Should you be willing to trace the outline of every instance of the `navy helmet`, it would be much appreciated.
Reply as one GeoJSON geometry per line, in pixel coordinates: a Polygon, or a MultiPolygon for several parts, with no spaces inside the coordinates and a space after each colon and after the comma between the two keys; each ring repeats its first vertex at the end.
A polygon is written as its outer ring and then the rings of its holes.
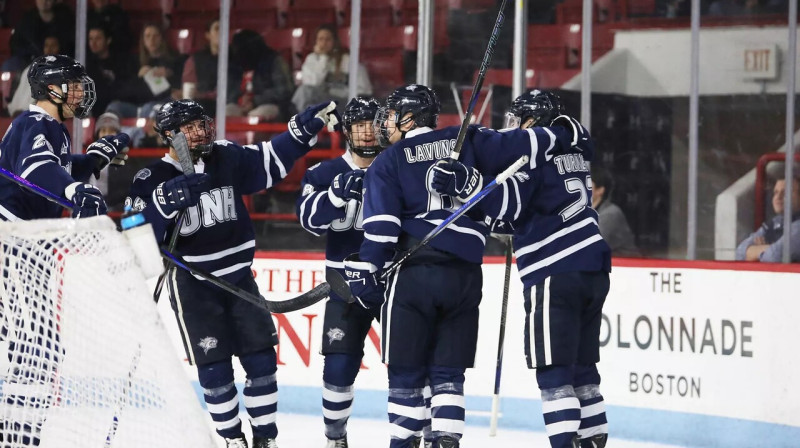
{"type": "Polygon", "coordinates": [[[88,117],[96,100],[95,82],[87,74],[84,66],[71,57],[62,55],[46,55],[35,58],[28,71],[28,79],[31,89],[31,97],[36,100],[48,100],[58,106],[60,117],[64,121],[63,106],[69,107],[76,118],[84,118],[88,117]],[[81,83],[83,95],[77,104],[72,104],[69,100],[71,83],[81,83]],[[50,88],[51,84],[61,87],[61,94],[50,88]],[[53,101],[53,98],[61,100],[60,104],[53,101]]]}
{"type": "Polygon", "coordinates": [[[515,128],[525,123],[529,118],[533,118],[533,122],[531,126],[549,126],[556,117],[565,113],[565,110],[561,103],[560,98],[554,93],[536,89],[531,91],[524,93],[515,99],[506,115],[506,128],[515,128]]]}
{"type": "Polygon", "coordinates": [[[342,117],[343,131],[349,146],[352,151],[359,156],[367,158],[374,158],[382,149],[375,138],[373,132],[372,124],[380,106],[378,102],[371,97],[354,97],[346,106],[342,117]],[[369,123],[366,128],[358,131],[354,130],[352,126],[356,123],[365,121],[369,123]],[[355,144],[354,138],[359,132],[365,134],[360,136],[359,140],[359,144],[355,144]]]}
{"type": "Polygon", "coordinates": [[[215,136],[213,121],[205,112],[202,106],[193,100],[183,99],[169,102],[165,104],[156,112],[154,128],[163,139],[171,145],[171,135],[179,131],[181,126],[197,121],[197,125],[186,131],[187,140],[192,141],[192,134],[202,132],[202,143],[189,148],[195,161],[210,154],[215,136]]]}
{"type": "Polygon", "coordinates": [[[386,105],[379,110],[375,120],[375,129],[382,147],[390,145],[386,120],[389,116],[389,110],[394,112],[395,123],[398,128],[410,122],[414,123],[415,127],[426,127],[436,128],[441,107],[440,102],[435,92],[427,86],[416,84],[410,84],[394,90],[387,98],[386,105]],[[412,115],[406,119],[407,113],[412,115]]]}

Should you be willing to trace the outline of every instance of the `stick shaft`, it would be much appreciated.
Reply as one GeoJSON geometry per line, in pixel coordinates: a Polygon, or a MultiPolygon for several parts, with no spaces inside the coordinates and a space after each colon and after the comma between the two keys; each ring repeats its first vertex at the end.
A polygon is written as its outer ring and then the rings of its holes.
{"type": "Polygon", "coordinates": [[[509,237],[506,243],[505,274],[501,310],[499,334],[496,367],[496,371],[490,422],[490,436],[495,436],[496,434],[499,415],[499,403],[504,341],[510,284],[513,250],[511,238],[509,237]]]}
{"type": "Polygon", "coordinates": [[[65,199],[26,180],[7,170],[0,168],[0,175],[10,180],[19,186],[50,201],[59,205],[69,210],[72,210],[73,204],[65,199]]]}
{"type": "Polygon", "coordinates": [[[454,160],[458,160],[465,137],[467,128],[485,77],[490,65],[497,42],[505,19],[504,10],[506,6],[506,0],[502,0],[498,13],[479,71],[478,75],[473,88],[468,106],[463,118],[455,144],[450,157],[454,160]]]}

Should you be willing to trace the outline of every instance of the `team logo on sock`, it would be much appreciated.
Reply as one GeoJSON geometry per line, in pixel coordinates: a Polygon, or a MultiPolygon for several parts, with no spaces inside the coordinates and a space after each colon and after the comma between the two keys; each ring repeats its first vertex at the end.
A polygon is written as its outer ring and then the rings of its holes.
{"type": "Polygon", "coordinates": [[[329,344],[331,344],[335,341],[341,341],[345,335],[344,331],[338,328],[330,328],[326,334],[329,340],[329,344]]]}
{"type": "Polygon", "coordinates": [[[218,339],[209,336],[202,339],[199,341],[198,346],[204,350],[204,354],[208,355],[209,350],[216,348],[218,344],[218,339]]]}

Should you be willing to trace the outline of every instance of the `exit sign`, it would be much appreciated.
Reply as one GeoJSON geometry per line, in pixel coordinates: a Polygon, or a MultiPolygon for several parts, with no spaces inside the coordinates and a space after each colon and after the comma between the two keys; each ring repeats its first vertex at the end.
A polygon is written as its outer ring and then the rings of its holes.
{"type": "Polygon", "coordinates": [[[740,51],[741,57],[741,73],[743,78],[761,80],[775,80],[778,76],[778,46],[774,44],[766,44],[764,45],[742,47],[740,51]]]}

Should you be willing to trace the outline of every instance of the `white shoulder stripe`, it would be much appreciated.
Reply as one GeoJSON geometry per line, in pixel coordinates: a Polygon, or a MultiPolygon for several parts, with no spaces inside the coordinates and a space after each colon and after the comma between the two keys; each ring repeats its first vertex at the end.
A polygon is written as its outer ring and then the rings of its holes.
{"type": "Polygon", "coordinates": [[[271,153],[267,148],[268,143],[263,143],[262,141],[261,147],[262,145],[262,150],[264,161],[264,168],[267,177],[266,188],[269,189],[273,184],[272,180],[270,167],[271,163],[271,153]]]}
{"type": "Polygon", "coordinates": [[[385,214],[375,215],[368,218],[363,221],[363,225],[374,222],[387,222],[396,224],[397,226],[401,226],[400,219],[396,216],[385,214]]]}
{"type": "Polygon", "coordinates": [[[531,149],[530,162],[530,169],[536,169],[536,162],[538,151],[538,141],[536,135],[533,128],[527,128],[526,130],[529,135],[531,149]]]}

